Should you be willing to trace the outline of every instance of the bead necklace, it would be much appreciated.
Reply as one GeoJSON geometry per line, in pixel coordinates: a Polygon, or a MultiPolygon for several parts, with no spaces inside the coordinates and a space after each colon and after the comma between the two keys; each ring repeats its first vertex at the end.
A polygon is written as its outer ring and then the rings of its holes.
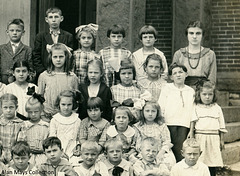
{"type": "Polygon", "coordinates": [[[192,69],[196,69],[198,66],[200,61],[201,53],[201,45],[200,48],[199,57],[196,59],[198,59],[197,63],[195,67],[192,66],[190,62],[191,56],[189,52],[189,47],[187,47],[188,61],[189,65],[192,69]]]}

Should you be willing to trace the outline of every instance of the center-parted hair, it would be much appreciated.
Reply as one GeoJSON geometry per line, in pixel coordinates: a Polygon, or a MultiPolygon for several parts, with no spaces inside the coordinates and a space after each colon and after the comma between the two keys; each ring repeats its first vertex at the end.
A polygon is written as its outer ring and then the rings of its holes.
{"type": "MultiPolygon", "coordinates": [[[[16,61],[13,66],[12,69],[13,73],[14,72],[16,68],[22,67],[26,67],[29,74],[32,74],[29,72],[33,72],[32,71],[28,62],[24,60],[18,60],[20,61],[16,61]]],[[[28,74],[26,81],[29,81],[30,78],[28,74]]],[[[15,80],[16,80],[15,76],[14,79],[15,80]]]]}
{"type": "Polygon", "coordinates": [[[203,90],[203,88],[210,89],[214,90],[213,91],[213,95],[214,93],[212,103],[215,103],[217,101],[217,97],[216,95],[217,91],[215,87],[215,84],[210,81],[206,80],[208,81],[202,81],[202,83],[196,86],[195,100],[194,100],[196,104],[204,104],[201,99],[201,96],[200,95],[203,90]]]}
{"type": "Polygon", "coordinates": [[[125,30],[122,26],[118,24],[114,24],[114,25],[109,28],[108,27],[107,34],[108,39],[110,36],[110,34],[122,34],[123,38],[125,37],[125,30]]]}
{"type": "Polygon", "coordinates": [[[10,21],[9,21],[7,25],[7,29],[8,29],[10,25],[14,24],[22,27],[22,30],[24,30],[24,23],[22,19],[14,19],[10,21]]]}
{"type": "Polygon", "coordinates": [[[53,146],[56,145],[61,149],[62,149],[62,145],[60,139],[58,137],[52,136],[53,137],[49,137],[44,140],[42,145],[43,147],[44,152],[46,148],[47,150],[48,148],[53,146]]]}
{"type": "Polygon", "coordinates": [[[156,30],[153,26],[149,25],[144,25],[146,26],[143,26],[140,30],[138,35],[140,40],[142,40],[142,35],[145,34],[153,34],[156,40],[157,36],[157,31],[156,30]]]}
{"type": "Polygon", "coordinates": [[[163,69],[163,62],[161,57],[160,56],[160,55],[154,53],[149,55],[148,55],[143,65],[144,71],[146,71],[146,67],[147,67],[150,60],[154,60],[159,62],[160,66],[160,70],[162,73],[163,69]]]}
{"type": "Polygon", "coordinates": [[[62,98],[64,97],[68,97],[72,98],[72,101],[73,105],[72,110],[76,109],[77,107],[78,109],[78,101],[80,102],[82,97],[80,96],[75,95],[78,94],[74,91],[70,90],[63,90],[57,97],[55,105],[55,107],[60,108],[60,103],[62,98]]]}
{"type": "Polygon", "coordinates": [[[14,156],[12,155],[22,156],[26,156],[24,155],[30,156],[30,148],[29,144],[25,141],[18,141],[12,146],[11,151],[11,155],[14,156]]]}
{"type": "Polygon", "coordinates": [[[188,29],[192,27],[197,27],[201,29],[202,29],[202,34],[204,37],[205,31],[204,26],[202,22],[198,21],[190,21],[187,25],[187,26],[185,30],[186,37],[188,34],[188,29]]]}
{"type": "Polygon", "coordinates": [[[131,112],[128,107],[124,106],[118,106],[120,107],[116,107],[113,111],[112,116],[113,122],[115,122],[115,118],[117,110],[118,111],[125,111],[126,112],[129,119],[129,124],[131,124],[131,123],[134,119],[133,114],[131,112]]]}
{"type": "Polygon", "coordinates": [[[195,148],[199,148],[200,150],[200,146],[196,139],[192,138],[189,138],[187,139],[183,142],[182,149],[183,150],[188,147],[195,148]]]}
{"type": "Polygon", "coordinates": [[[52,7],[48,9],[47,9],[46,13],[46,17],[47,17],[49,13],[59,13],[60,16],[62,16],[62,12],[60,8],[56,7],[52,7]]]}
{"type": "Polygon", "coordinates": [[[15,105],[17,108],[18,104],[18,99],[15,95],[8,93],[4,94],[3,94],[0,99],[1,105],[2,107],[3,101],[12,101],[15,105]]]}
{"type": "Polygon", "coordinates": [[[99,108],[102,113],[104,105],[104,104],[101,98],[99,97],[89,97],[88,101],[87,102],[87,109],[92,109],[99,108]]]}
{"type": "Polygon", "coordinates": [[[172,63],[169,67],[169,69],[168,73],[169,71],[169,76],[173,75],[172,74],[173,69],[176,68],[180,68],[185,72],[187,73],[187,68],[183,65],[178,64],[176,62],[172,63]]]}

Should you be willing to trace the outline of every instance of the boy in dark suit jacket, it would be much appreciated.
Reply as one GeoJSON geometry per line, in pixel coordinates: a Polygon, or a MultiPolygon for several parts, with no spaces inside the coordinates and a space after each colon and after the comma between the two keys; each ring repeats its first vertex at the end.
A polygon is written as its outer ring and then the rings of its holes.
{"type": "Polygon", "coordinates": [[[8,23],[6,32],[8,36],[10,41],[6,44],[0,45],[0,76],[1,80],[0,81],[6,84],[7,84],[13,81],[12,79],[12,75],[9,74],[9,71],[12,67],[16,61],[22,60],[26,60],[29,64],[30,68],[32,68],[32,49],[28,46],[24,45],[21,41],[21,37],[23,36],[25,32],[24,27],[24,22],[20,19],[13,19],[8,23]]]}
{"type": "Polygon", "coordinates": [[[46,48],[47,44],[51,45],[55,43],[62,43],[66,45],[71,48],[73,48],[73,35],[68,32],[61,29],[60,28],[60,24],[63,20],[62,12],[59,8],[55,7],[51,8],[50,8],[46,11],[46,15],[45,20],[49,25],[49,31],[45,32],[41,32],[37,35],[35,39],[35,43],[33,51],[33,61],[34,67],[37,73],[37,78],[45,69],[46,71],[47,65],[48,53],[46,48]]]}

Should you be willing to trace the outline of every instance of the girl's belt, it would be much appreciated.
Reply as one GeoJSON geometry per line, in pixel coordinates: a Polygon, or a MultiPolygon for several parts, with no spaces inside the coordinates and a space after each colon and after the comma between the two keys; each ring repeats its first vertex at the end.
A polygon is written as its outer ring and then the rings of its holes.
{"type": "Polygon", "coordinates": [[[195,134],[199,134],[212,135],[219,135],[219,131],[217,130],[195,130],[195,134]]]}

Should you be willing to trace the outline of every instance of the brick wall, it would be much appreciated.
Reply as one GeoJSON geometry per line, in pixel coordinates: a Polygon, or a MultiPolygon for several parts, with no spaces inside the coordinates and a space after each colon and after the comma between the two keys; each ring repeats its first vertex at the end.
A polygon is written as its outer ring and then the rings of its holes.
{"type": "Polygon", "coordinates": [[[172,58],[172,52],[171,54],[172,46],[172,2],[168,0],[146,0],[146,16],[145,23],[154,26],[158,32],[157,40],[155,44],[155,47],[162,51],[165,55],[169,63],[171,62],[172,58]]]}
{"type": "Polygon", "coordinates": [[[211,34],[212,40],[212,49],[216,52],[217,62],[218,72],[240,72],[240,0],[212,0],[212,36],[211,34]]]}

